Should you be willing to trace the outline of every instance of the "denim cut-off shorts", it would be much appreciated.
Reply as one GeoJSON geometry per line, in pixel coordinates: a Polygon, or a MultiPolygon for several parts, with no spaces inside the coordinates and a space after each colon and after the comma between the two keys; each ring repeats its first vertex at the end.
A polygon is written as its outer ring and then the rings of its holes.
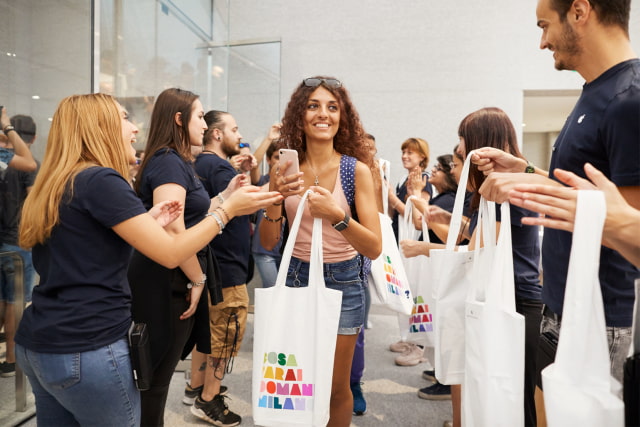
{"type": "MultiPolygon", "coordinates": [[[[325,263],[323,267],[325,284],[327,288],[338,290],[342,292],[342,304],[338,331],[338,335],[357,335],[363,325],[365,310],[365,296],[361,273],[361,259],[359,255],[351,259],[335,263],[325,263]]],[[[291,287],[308,287],[309,271],[309,263],[293,257],[288,268],[286,286],[291,287]]]]}

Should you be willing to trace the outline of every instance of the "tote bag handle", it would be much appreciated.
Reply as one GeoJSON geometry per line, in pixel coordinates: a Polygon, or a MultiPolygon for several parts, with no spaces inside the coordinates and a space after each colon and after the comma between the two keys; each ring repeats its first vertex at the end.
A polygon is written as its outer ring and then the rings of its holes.
{"type": "Polygon", "coordinates": [[[385,181],[384,173],[386,168],[388,175],[390,168],[390,162],[387,160],[379,159],[379,171],[382,185],[381,186],[382,197],[383,207],[383,212],[386,216],[388,212],[388,186],[384,185],[385,181]]]}
{"type": "MultiPolygon", "coordinates": [[[[287,274],[302,218],[307,200],[311,190],[307,190],[302,197],[298,206],[295,217],[291,225],[287,242],[284,248],[275,286],[278,287],[285,287],[287,274]]],[[[309,276],[313,277],[318,274],[319,269],[320,278],[323,277],[322,267],[323,263],[322,242],[322,218],[314,218],[311,250],[310,269],[309,276]]],[[[315,287],[318,282],[317,280],[310,280],[309,287],[315,287]]]]}
{"type": "Polygon", "coordinates": [[[453,251],[455,248],[460,228],[465,194],[467,185],[470,166],[470,160],[475,151],[475,150],[467,154],[460,177],[460,181],[459,181],[454,204],[446,246],[446,250],[453,251]]]}
{"type": "Polygon", "coordinates": [[[605,330],[604,310],[598,275],[602,232],[606,211],[603,192],[591,190],[579,190],[577,200],[575,221],[564,302],[562,324],[555,362],[571,382],[584,383],[586,378],[597,383],[592,385],[603,388],[609,387],[610,368],[607,338],[605,330]],[[576,363],[576,355],[590,355],[585,358],[585,363],[576,363]],[[596,375],[584,376],[583,370],[587,367],[596,375]]]}

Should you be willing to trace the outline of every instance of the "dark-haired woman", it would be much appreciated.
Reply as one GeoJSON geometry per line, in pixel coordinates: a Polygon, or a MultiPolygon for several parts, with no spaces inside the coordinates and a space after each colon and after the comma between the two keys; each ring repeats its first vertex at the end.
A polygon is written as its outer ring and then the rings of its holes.
{"type": "MultiPolygon", "coordinates": [[[[542,315],[541,288],[538,269],[540,253],[539,227],[522,224],[522,218],[536,215],[534,212],[511,205],[510,210],[516,304],[516,311],[525,317],[525,390],[524,409],[526,426],[536,426],[534,395],[536,380],[536,360],[540,323],[542,315]]],[[[457,151],[464,159],[470,151],[485,147],[491,147],[499,149],[519,158],[523,157],[518,147],[515,129],[507,114],[499,108],[490,107],[478,110],[466,116],[459,125],[458,133],[460,141],[457,151]]],[[[480,244],[475,232],[480,198],[478,190],[486,178],[476,165],[471,164],[469,175],[469,188],[476,192],[471,200],[471,219],[463,225],[462,234],[471,236],[469,247],[471,250],[480,244]]],[[[402,249],[406,256],[414,256],[420,253],[428,255],[429,249],[443,247],[433,243],[427,246],[418,242],[402,241],[402,249]]],[[[453,425],[459,427],[461,415],[460,405],[461,387],[452,385],[453,425]]],[[[500,206],[496,206],[497,230],[500,226],[500,206]]]]}
{"type": "Polygon", "coordinates": [[[353,408],[353,399],[350,387],[350,372],[356,340],[364,321],[365,302],[360,254],[372,259],[377,258],[381,251],[381,236],[378,213],[370,206],[375,197],[372,171],[375,167],[372,154],[356,110],[346,90],[338,79],[327,77],[307,78],[295,89],[284,115],[279,146],[296,149],[299,155],[300,173],[282,177],[276,167],[270,181],[270,189],[279,191],[285,198],[284,206],[271,206],[266,209],[266,219],[260,224],[261,241],[266,248],[272,248],[279,240],[284,209],[288,218],[293,219],[304,191],[311,190],[298,235],[287,277],[287,286],[294,286],[294,279],[302,287],[308,283],[312,223],[314,218],[323,218],[323,254],[326,287],[342,291],[343,296],[333,370],[329,426],[350,426],[353,408]]]}
{"type": "MultiPolygon", "coordinates": [[[[195,341],[199,352],[210,353],[210,340],[208,324],[207,295],[202,295],[205,288],[213,301],[220,297],[220,289],[215,282],[215,274],[206,274],[214,268],[208,246],[204,244],[201,251],[180,264],[179,268],[169,269],[138,252],[134,252],[128,273],[133,295],[132,310],[135,321],[147,323],[150,335],[153,372],[150,389],[142,392],[142,425],[163,425],[164,409],[172,375],[185,347],[190,351],[195,341]],[[196,310],[199,318],[198,328],[194,328],[196,310]]],[[[171,88],[163,91],[156,100],[151,117],[148,141],[134,188],[146,207],[165,200],[178,200],[184,204],[183,215],[166,228],[171,233],[179,234],[197,223],[210,211],[214,211],[214,218],[223,226],[231,219],[220,206],[220,201],[230,198],[233,192],[232,186],[219,198],[210,199],[193,167],[192,147],[202,147],[204,133],[207,129],[203,107],[197,95],[185,90],[171,88]]],[[[253,203],[246,205],[240,215],[250,213],[265,205],[253,203]]]]}

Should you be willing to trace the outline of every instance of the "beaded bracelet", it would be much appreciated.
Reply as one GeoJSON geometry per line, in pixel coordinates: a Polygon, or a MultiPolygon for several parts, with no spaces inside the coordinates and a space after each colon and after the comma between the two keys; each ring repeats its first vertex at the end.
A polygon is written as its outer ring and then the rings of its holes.
{"type": "Polygon", "coordinates": [[[214,211],[207,213],[206,216],[210,216],[215,219],[219,226],[219,233],[217,234],[222,234],[225,224],[220,217],[216,211],[214,209],[214,211]]]}
{"type": "Polygon", "coordinates": [[[263,213],[263,217],[268,221],[274,223],[282,221],[282,220],[284,217],[284,215],[281,215],[279,218],[275,219],[270,218],[267,214],[266,210],[264,210],[263,213]]]}
{"type": "Polygon", "coordinates": [[[215,209],[217,212],[218,208],[225,216],[228,223],[230,221],[230,217],[226,210],[221,206],[220,206],[215,209]]]}

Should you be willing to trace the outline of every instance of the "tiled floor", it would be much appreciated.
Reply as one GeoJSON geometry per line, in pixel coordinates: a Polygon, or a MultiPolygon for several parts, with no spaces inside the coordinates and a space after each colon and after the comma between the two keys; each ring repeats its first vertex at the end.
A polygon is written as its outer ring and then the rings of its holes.
{"type": "MultiPolygon", "coordinates": [[[[427,401],[418,398],[416,392],[420,388],[430,384],[421,377],[422,370],[427,369],[428,365],[424,363],[413,367],[397,367],[393,362],[396,355],[388,350],[388,345],[398,339],[398,328],[396,315],[380,306],[373,306],[370,317],[373,328],[366,331],[366,367],[363,388],[368,405],[368,412],[363,416],[353,418],[352,427],[418,427],[441,427],[444,420],[451,419],[451,401],[427,401]]],[[[231,400],[227,401],[231,409],[243,417],[242,426],[254,426],[251,414],[251,375],[253,332],[253,316],[250,315],[245,340],[232,372],[223,382],[229,387],[231,400]]],[[[190,413],[189,408],[181,403],[185,380],[185,372],[175,372],[165,413],[165,426],[203,426],[209,424],[196,418],[190,413]]],[[[12,379],[1,379],[2,397],[8,393],[7,383],[12,383],[12,379]]],[[[2,419],[0,414],[0,426],[16,424],[2,419]]],[[[31,418],[24,426],[36,426],[35,418],[31,418]]],[[[6,410],[7,403],[3,398],[2,408],[6,410]]],[[[8,409],[12,410],[13,403],[9,403],[8,409]]],[[[187,363],[180,366],[189,367],[187,363]]]]}

